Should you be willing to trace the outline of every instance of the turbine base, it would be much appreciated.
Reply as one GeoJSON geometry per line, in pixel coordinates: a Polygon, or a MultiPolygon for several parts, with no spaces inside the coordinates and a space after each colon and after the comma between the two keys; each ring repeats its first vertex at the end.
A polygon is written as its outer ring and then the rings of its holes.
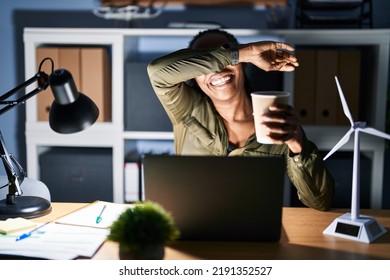
{"type": "Polygon", "coordinates": [[[366,243],[370,243],[386,233],[387,231],[384,227],[373,218],[368,216],[360,215],[359,218],[352,220],[350,213],[346,213],[341,216],[337,218],[324,230],[323,234],[344,238],[366,243]]]}

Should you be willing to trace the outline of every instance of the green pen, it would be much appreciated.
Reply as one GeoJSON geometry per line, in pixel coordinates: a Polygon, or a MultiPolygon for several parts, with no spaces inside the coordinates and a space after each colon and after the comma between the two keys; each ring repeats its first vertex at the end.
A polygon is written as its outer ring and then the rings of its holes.
{"type": "Polygon", "coordinates": [[[106,205],[104,205],[100,213],[97,217],[96,220],[96,224],[100,223],[102,219],[102,215],[106,207],[106,205]]]}

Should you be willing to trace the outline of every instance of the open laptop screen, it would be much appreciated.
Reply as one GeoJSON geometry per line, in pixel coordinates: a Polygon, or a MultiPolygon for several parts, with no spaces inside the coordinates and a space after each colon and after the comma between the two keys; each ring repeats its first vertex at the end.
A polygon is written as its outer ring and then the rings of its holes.
{"type": "Polygon", "coordinates": [[[145,200],[155,201],[171,213],[181,233],[181,239],[190,240],[247,241],[279,241],[281,232],[281,221],[285,172],[285,160],[281,157],[236,157],[147,155],[143,159],[143,173],[145,200]]]}

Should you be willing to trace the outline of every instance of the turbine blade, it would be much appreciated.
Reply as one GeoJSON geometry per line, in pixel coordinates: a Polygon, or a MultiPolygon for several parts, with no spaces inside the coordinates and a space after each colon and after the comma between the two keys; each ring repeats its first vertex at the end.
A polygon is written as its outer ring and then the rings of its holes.
{"type": "Polygon", "coordinates": [[[323,160],[325,161],[328,158],[342,146],[349,141],[350,135],[355,131],[353,130],[355,129],[351,128],[349,130],[341,139],[328,153],[324,158],[323,160]]]}
{"type": "Polygon", "coordinates": [[[360,131],[380,137],[390,140],[390,135],[373,128],[369,127],[365,128],[360,129],[360,131]]]}
{"type": "Polygon", "coordinates": [[[343,109],[343,111],[345,115],[349,120],[352,127],[354,125],[354,121],[351,114],[345,98],[339,82],[337,76],[335,76],[335,78],[338,90],[342,105],[343,109]]]}

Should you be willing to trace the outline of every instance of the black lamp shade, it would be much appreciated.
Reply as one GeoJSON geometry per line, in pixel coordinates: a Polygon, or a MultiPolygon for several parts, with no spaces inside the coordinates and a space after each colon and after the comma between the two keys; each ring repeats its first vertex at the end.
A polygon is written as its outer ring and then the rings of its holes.
{"type": "Polygon", "coordinates": [[[49,117],[49,124],[52,130],[62,134],[68,134],[81,131],[92,125],[98,119],[99,111],[95,103],[90,98],[83,94],[78,92],[71,73],[64,69],[60,69],[53,72],[50,77],[50,85],[52,89],[54,97],[54,100],[51,107],[49,117]]]}

